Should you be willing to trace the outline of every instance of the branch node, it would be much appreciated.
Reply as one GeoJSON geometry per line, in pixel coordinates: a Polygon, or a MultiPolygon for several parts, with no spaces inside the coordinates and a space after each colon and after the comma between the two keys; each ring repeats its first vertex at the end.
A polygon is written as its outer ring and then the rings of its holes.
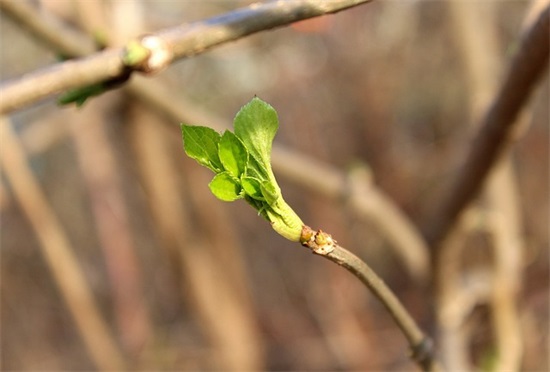
{"type": "Polygon", "coordinates": [[[302,233],[300,239],[301,244],[306,247],[311,249],[314,253],[320,255],[325,256],[330,253],[335,249],[336,242],[331,235],[321,230],[315,231],[305,224],[302,229],[302,233]]]}
{"type": "Polygon", "coordinates": [[[170,48],[162,38],[154,35],[146,35],[137,40],[132,41],[125,47],[123,59],[124,64],[135,70],[148,74],[158,73],[165,68],[172,62],[173,54],[170,48]]]}

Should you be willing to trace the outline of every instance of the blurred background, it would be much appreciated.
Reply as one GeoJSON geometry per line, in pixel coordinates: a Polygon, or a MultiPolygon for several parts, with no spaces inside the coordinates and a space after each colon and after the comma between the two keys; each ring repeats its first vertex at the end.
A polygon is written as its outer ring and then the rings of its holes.
{"type": "MultiPolygon", "coordinates": [[[[1,362],[4,370],[413,370],[417,367],[408,359],[406,340],[378,301],[348,272],[279,236],[245,202],[223,203],[210,194],[207,185],[213,174],[185,156],[178,124],[230,126],[234,114],[256,94],[277,109],[281,127],[274,143],[289,154],[284,163],[292,169],[294,153],[319,162],[345,179],[356,168],[371,177],[372,185],[418,226],[434,205],[468,149],[477,121],[493,95],[516,48],[531,2],[510,0],[475,2],[397,1],[375,2],[338,13],[247,37],[174,64],[156,76],[132,80],[157,83],[170,93],[166,103],[182,110],[180,119],[120,89],[90,100],[80,109],[56,106],[55,97],[14,113],[8,119],[25,153],[26,166],[43,191],[51,215],[59,222],[42,230],[28,219],[34,204],[24,210],[3,168],[0,182],[1,232],[1,362]],[[40,236],[66,236],[66,252],[47,247],[40,236]]],[[[424,260],[414,271],[392,244],[391,229],[381,229],[374,211],[358,215],[342,195],[332,198],[278,167],[274,168],[285,198],[307,224],[330,232],[343,245],[370,263],[428,333],[435,337],[438,350],[459,365],[487,369],[498,366],[502,336],[492,290],[509,282],[499,282],[487,213],[474,213],[475,226],[463,228],[457,282],[475,283],[459,292],[475,299],[455,304],[460,321],[446,337],[442,304],[425,280],[430,275],[424,260]],[[459,343],[448,342],[458,331],[462,335],[459,343]]],[[[521,117],[523,130],[507,162],[516,210],[512,219],[518,245],[512,248],[512,299],[519,339],[515,345],[521,370],[548,370],[548,217],[549,143],[548,81],[546,76],[521,117]]],[[[247,1],[156,1],[134,0],[87,1],[33,0],[39,16],[61,20],[69,33],[93,36],[115,47],[138,35],[215,16],[252,3],[247,1]]],[[[0,72],[3,81],[57,62],[57,55],[2,12],[0,19],[0,72]]],[[[484,198],[477,203],[478,211],[491,204],[484,198]]]]}

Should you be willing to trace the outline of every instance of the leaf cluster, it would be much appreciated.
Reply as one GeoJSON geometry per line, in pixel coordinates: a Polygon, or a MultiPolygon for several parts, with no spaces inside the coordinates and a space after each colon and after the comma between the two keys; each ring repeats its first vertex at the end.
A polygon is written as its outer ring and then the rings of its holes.
{"type": "Polygon", "coordinates": [[[216,174],[209,185],[211,191],[219,200],[228,201],[244,199],[250,204],[266,219],[271,222],[275,230],[290,240],[298,241],[303,224],[299,218],[283,199],[271,167],[271,155],[272,143],[279,126],[277,114],[273,107],[256,97],[238,111],[234,121],[234,132],[227,130],[221,135],[210,127],[182,125],[182,133],[185,151],[188,156],[194,159],[200,164],[212,170],[216,174]]]}

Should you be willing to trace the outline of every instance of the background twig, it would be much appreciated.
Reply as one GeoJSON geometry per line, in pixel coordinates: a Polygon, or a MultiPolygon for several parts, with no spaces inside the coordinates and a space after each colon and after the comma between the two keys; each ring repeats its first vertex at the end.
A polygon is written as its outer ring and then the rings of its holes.
{"type": "MultiPolygon", "coordinates": [[[[258,4],[203,21],[158,32],[147,37],[154,39],[169,55],[163,63],[163,67],[175,60],[199,54],[214,46],[241,38],[248,35],[321,15],[333,13],[370,1],[371,0],[341,0],[326,2],[321,2],[310,0],[293,0],[284,2],[278,1],[258,4]]],[[[69,61],[33,72],[13,81],[3,83],[0,87],[2,98],[0,102],[0,113],[6,113],[61,91],[112,80],[123,76],[128,69],[122,60],[125,48],[107,50],[79,60],[69,61]]],[[[17,7],[9,7],[9,0],[2,0],[0,3],[6,11],[10,11],[22,19],[17,7]]],[[[67,48],[69,44],[64,44],[62,48],[67,48]]],[[[36,32],[40,32],[39,28],[35,27],[36,32]]]]}
{"type": "MultiPolygon", "coordinates": [[[[438,208],[430,217],[424,227],[423,231],[430,246],[436,247],[447,234],[454,224],[458,215],[477,194],[496,160],[515,138],[517,128],[514,124],[519,112],[529,97],[530,93],[547,67],[549,51],[550,13],[550,6],[546,6],[540,14],[539,18],[523,37],[517,53],[513,60],[501,87],[482,121],[481,129],[472,143],[471,149],[466,158],[451,187],[440,202],[436,204],[438,208]]],[[[433,260],[437,258],[437,248],[434,248],[433,260]]]]}
{"type": "Polygon", "coordinates": [[[0,160],[15,197],[32,225],[40,241],[43,254],[64,300],[67,305],[87,348],[98,367],[103,370],[119,370],[124,368],[124,362],[122,356],[96,303],[67,237],[61,225],[34,177],[27,163],[25,154],[11,125],[7,118],[0,116],[0,126],[2,130],[2,154],[0,160]]]}
{"type": "MultiPolygon", "coordinates": [[[[412,222],[381,189],[376,186],[371,178],[361,176],[360,172],[354,172],[348,176],[330,165],[274,143],[273,154],[273,165],[278,174],[322,195],[331,199],[345,201],[351,210],[359,216],[373,222],[383,231],[391,246],[402,260],[412,276],[420,282],[426,282],[428,275],[428,248],[412,222]],[[310,175],[304,176],[300,169],[313,169],[310,175]]],[[[162,115],[167,116],[172,123],[186,122],[191,123],[206,123],[219,131],[229,128],[229,124],[226,120],[207,112],[180,95],[177,100],[173,100],[175,94],[153,80],[136,76],[125,88],[130,95],[154,108],[162,115]]],[[[64,49],[63,34],[58,34],[56,38],[48,42],[69,55],[78,56],[85,52],[84,48],[64,49]]],[[[48,28],[49,18],[42,20],[35,12],[29,27],[40,29],[48,28]]],[[[56,28],[55,23],[45,35],[51,35],[56,28]]],[[[82,39],[82,36],[74,35],[73,39],[82,39]]],[[[27,13],[33,14],[31,9],[26,9],[27,13]]],[[[25,17],[21,22],[27,22],[25,17]]]]}

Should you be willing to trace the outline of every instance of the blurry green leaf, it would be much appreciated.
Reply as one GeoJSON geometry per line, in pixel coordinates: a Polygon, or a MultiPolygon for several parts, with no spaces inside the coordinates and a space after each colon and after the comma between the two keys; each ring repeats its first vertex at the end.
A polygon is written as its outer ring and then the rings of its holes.
{"type": "Polygon", "coordinates": [[[233,201],[239,199],[243,197],[242,189],[238,181],[227,172],[223,172],[216,175],[210,183],[209,186],[210,189],[215,196],[221,200],[226,201],[233,201]]]}
{"type": "Polygon", "coordinates": [[[102,83],[92,85],[83,87],[68,91],[60,95],[57,101],[59,105],[68,105],[74,103],[79,107],[83,105],[87,99],[102,94],[109,89],[102,83]]]}
{"type": "Polygon", "coordinates": [[[219,145],[218,154],[221,162],[225,169],[233,176],[239,179],[246,169],[248,161],[248,152],[244,145],[236,135],[229,131],[225,131],[222,136],[219,145]]]}
{"type": "Polygon", "coordinates": [[[221,137],[219,133],[208,127],[182,125],[182,135],[184,143],[184,148],[187,155],[194,159],[202,165],[207,167],[216,173],[220,172],[224,169],[218,155],[218,148],[221,137]]]}

